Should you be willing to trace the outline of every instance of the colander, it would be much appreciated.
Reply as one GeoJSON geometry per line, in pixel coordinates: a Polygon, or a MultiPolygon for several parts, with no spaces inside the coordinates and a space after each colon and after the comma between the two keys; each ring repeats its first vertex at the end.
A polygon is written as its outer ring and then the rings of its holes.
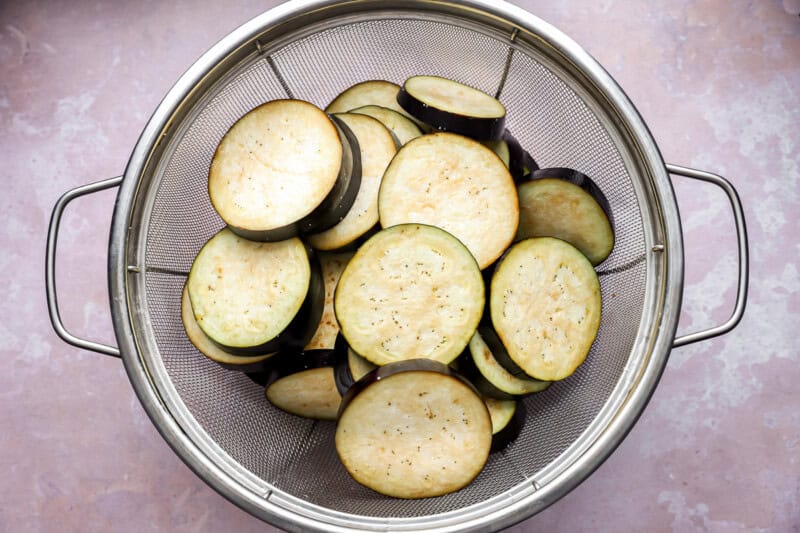
{"type": "Polygon", "coordinates": [[[564,34],[521,9],[499,1],[377,0],[295,0],[269,11],[238,28],[202,56],[173,87],[155,111],[134,148],[124,175],[70,190],[55,204],[48,236],[46,270],[48,305],[55,330],[67,343],[122,358],[133,387],[156,427],[178,455],[206,482],[241,508],[281,528],[300,531],[391,530],[495,530],[514,524],[547,507],[581,482],[613,451],[634,424],[654,390],[672,347],[720,335],[736,326],[744,311],[748,276],[746,230],[740,201],[734,188],[719,175],[665,164],[645,124],[621,89],[596,61],[564,34]],[[334,423],[304,420],[274,409],[265,399],[263,389],[241,374],[222,369],[196,351],[184,335],[179,312],[181,290],[188,270],[201,245],[223,225],[208,201],[207,172],[214,149],[227,129],[245,112],[268,100],[292,96],[323,107],[343,89],[363,80],[384,79],[399,83],[418,73],[452,78],[497,96],[507,107],[507,127],[544,167],[573,167],[593,177],[608,197],[616,224],[616,244],[612,254],[599,268],[604,312],[599,334],[587,360],[573,376],[524,401],[528,416],[520,436],[502,452],[492,454],[483,472],[468,487],[447,496],[417,500],[388,499],[353,482],[339,462],[333,445],[334,423]],[[715,328],[675,338],[682,296],[684,256],[680,220],[669,174],[687,176],[720,185],[730,199],[738,238],[739,274],[736,306],[729,320],[715,328]],[[118,349],[73,336],[59,319],[54,278],[56,241],[63,208],[76,197],[119,186],[110,234],[108,267],[110,303],[118,349]]]}

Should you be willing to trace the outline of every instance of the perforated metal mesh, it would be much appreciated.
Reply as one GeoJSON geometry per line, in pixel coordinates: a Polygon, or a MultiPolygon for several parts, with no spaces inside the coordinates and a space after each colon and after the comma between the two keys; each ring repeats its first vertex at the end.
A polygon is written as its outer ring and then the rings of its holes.
{"type": "Polygon", "coordinates": [[[642,219],[632,183],[619,151],[605,127],[573,89],[524,48],[462,24],[444,22],[410,15],[406,18],[366,20],[330,27],[247,60],[237,73],[204,97],[191,122],[178,129],[159,165],[158,185],[145,241],[147,312],[152,330],[139,333],[155,337],[159,353],[150,355],[161,361],[182,404],[187,409],[195,427],[235,461],[270,486],[308,502],[353,515],[384,517],[413,517],[458,510],[499,495],[531,479],[575,443],[604,406],[628,362],[642,314],[646,265],[641,259],[645,251],[642,219]],[[432,74],[456,79],[493,94],[502,87],[500,98],[508,110],[507,126],[542,166],[571,166],[591,176],[608,195],[616,224],[617,241],[613,254],[602,266],[603,317],[599,335],[585,364],[572,377],[525,401],[528,415],[522,435],[502,453],[493,454],[484,472],[466,489],[441,498],[407,501],[383,497],[352,482],[337,460],[333,440],[334,424],[303,420],[275,409],[265,400],[262,389],[241,375],[219,368],[199,354],[186,339],[180,321],[179,304],[184,275],[202,244],[222,226],[207,197],[207,170],[216,145],[229,127],[247,111],[268,100],[293,96],[324,107],[335,95],[352,84],[369,79],[385,79],[399,83],[414,74],[432,74]]]}

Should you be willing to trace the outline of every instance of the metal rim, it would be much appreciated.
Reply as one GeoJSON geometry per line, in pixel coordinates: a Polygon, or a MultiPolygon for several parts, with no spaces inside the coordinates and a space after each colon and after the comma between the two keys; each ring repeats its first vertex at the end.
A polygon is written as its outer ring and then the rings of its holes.
{"type": "MultiPolygon", "coordinates": [[[[393,529],[414,530],[434,527],[442,531],[468,529],[500,529],[520,521],[552,504],[584,480],[613,452],[637,420],[653,392],[665,366],[677,327],[683,283],[683,248],[679,217],[673,191],[657,146],[639,114],[618,85],[592,57],[563,33],[523,10],[506,3],[487,0],[469,0],[456,5],[430,0],[398,4],[404,6],[465,14],[480,13],[547,43],[582,77],[593,94],[618,116],[644,167],[639,169],[655,193],[654,205],[645,206],[659,234],[647,233],[648,288],[643,317],[659,317],[656,329],[640,327],[649,334],[638,338],[635,348],[645,350],[650,359],[638,376],[621,385],[620,409],[599,415],[606,423],[593,422],[597,434],[587,449],[573,450],[572,464],[548,479],[535,480],[486,504],[446,515],[409,519],[374,519],[358,525],[365,529],[382,529],[390,524],[393,529]]],[[[225,37],[191,66],[172,88],[154,112],[132,152],[116,202],[109,241],[109,287],[114,328],[128,376],[144,408],[160,433],[187,465],[218,492],[243,509],[278,526],[294,530],[350,530],[355,525],[342,513],[325,513],[288,495],[255,492],[237,482],[188,436],[157,391],[138,348],[146,339],[137,339],[132,325],[131,282],[129,266],[138,264],[128,251],[137,249],[130,228],[142,176],[156,148],[169,129],[175,113],[207,79],[208,73],[246,45],[252,43],[268,28],[299,26],[298,15],[385,8],[378,0],[334,2],[330,0],[293,0],[251,20],[225,37]]]]}

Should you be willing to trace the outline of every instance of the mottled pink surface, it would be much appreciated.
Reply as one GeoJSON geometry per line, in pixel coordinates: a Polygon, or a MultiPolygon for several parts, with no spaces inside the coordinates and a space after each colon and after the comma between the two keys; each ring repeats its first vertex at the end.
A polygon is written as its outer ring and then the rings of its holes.
{"type": "MultiPolygon", "coordinates": [[[[747,314],[738,329],[722,338],[675,350],[649,407],[621,447],[583,484],[553,506],[510,531],[579,531],[800,530],[800,362],[795,342],[800,310],[800,224],[800,18],[785,13],[782,1],[687,0],[566,2],[518,1],[519,5],[559,27],[589,50],[619,82],[643,115],[667,161],[715,171],[729,177],[742,195],[751,237],[752,281],[747,314]]],[[[175,80],[205,50],[230,31],[276,1],[0,2],[0,157],[4,190],[0,197],[0,276],[0,355],[8,364],[0,379],[0,531],[262,531],[270,528],[221,498],[183,465],[154,429],[135,396],[119,361],[69,347],[55,336],[48,321],[44,295],[44,244],[49,213],[59,195],[70,188],[121,173],[146,119],[175,80]]],[[[687,272],[681,331],[696,330],[727,318],[735,291],[736,259],[732,220],[724,197],[716,188],[676,179],[687,249],[687,272]]],[[[63,315],[68,326],[84,336],[113,343],[105,278],[106,242],[115,193],[111,191],[76,202],[67,211],[61,233],[58,276],[63,315]]]]}

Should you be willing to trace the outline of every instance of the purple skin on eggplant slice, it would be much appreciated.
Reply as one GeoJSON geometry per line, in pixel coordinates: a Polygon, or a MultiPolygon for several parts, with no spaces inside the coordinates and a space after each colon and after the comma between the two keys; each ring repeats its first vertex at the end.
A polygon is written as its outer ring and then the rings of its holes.
{"type": "Polygon", "coordinates": [[[402,86],[397,96],[397,103],[407,112],[415,118],[429,126],[434,130],[443,131],[459,134],[478,140],[500,140],[505,130],[505,116],[492,118],[472,117],[438,109],[419,100],[405,90],[402,86]]]}
{"type": "Polygon", "coordinates": [[[335,360],[334,367],[334,379],[339,393],[344,397],[349,389],[355,382],[348,363],[348,353],[349,347],[346,340],[340,331],[336,338],[334,349],[335,360]]]}

